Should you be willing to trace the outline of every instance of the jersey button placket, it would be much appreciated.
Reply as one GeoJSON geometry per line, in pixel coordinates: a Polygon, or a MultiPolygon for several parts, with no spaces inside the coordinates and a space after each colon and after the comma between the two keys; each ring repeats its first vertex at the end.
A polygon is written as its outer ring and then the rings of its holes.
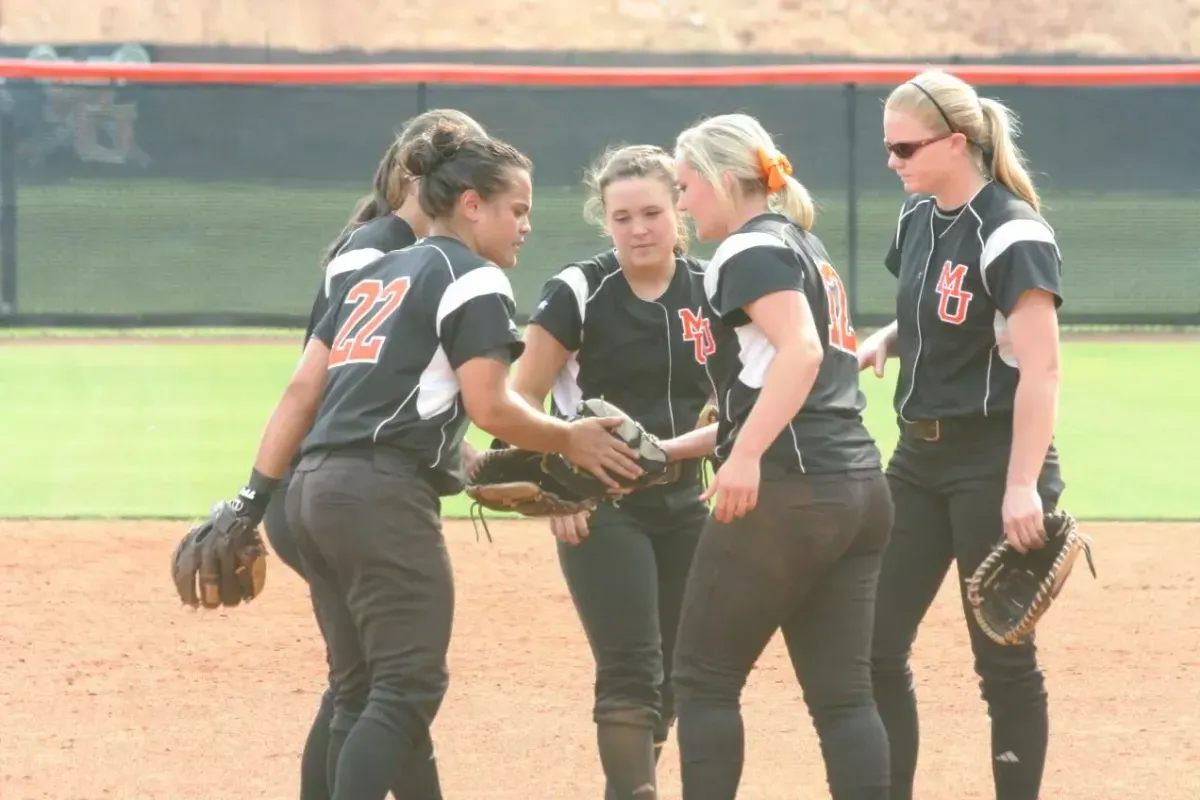
{"type": "Polygon", "coordinates": [[[933,223],[933,213],[929,214],[929,250],[922,273],[920,286],[917,296],[915,314],[915,321],[917,333],[917,351],[913,360],[909,390],[901,404],[899,413],[902,420],[909,422],[904,412],[908,402],[915,390],[918,366],[923,346],[923,333],[921,327],[921,305],[924,298],[927,283],[928,271],[932,261],[936,247],[936,238],[933,223]]]}

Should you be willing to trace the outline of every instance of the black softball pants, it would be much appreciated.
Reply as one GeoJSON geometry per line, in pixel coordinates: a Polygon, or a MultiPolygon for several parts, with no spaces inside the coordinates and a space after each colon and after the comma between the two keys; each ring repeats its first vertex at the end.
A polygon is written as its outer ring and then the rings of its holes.
{"type": "Polygon", "coordinates": [[[606,779],[606,800],[652,800],[656,795],[656,762],[676,716],[669,678],[681,603],[689,568],[708,510],[698,499],[701,490],[698,484],[672,487],[671,498],[686,497],[686,503],[631,507],[599,506],[589,519],[589,535],[577,545],[557,543],[560,565],[595,661],[593,718],[597,726],[597,744],[606,779]]]}
{"type": "Polygon", "coordinates": [[[891,530],[893,510],[886,481],[880,470],[821,475],[769,475],[765,464],[754,511],[728,525],[711,518],[705,525],[686,587],[673,673],[678,710],[678,735],[684,800],[734,800],[744,761],[744,731],[739,699],[750,671],[777,630],[781,630],[820,743],[833,800],[886,800],[888,789],[888,743],[872,694],[870,675],[870,644],[879,564],[891,530]]]}
{"type": "MultiPolygon", "coordinates": [[[[875,697],[890,739],[892,772],[890,800],[911,800],[919,746],[918,712],[910,658],[920,623],[941,587],[952,561],[956,563],[962,606],[976,671],[991,720],[992,769],[997,800],[1038,800],[1048,742],[1047,696],[1033,641],[1017,646],[1003,646],[989,640],[974,620],[966,595],[966,581],[1004,534],[1001,511],[1012,439],[1011,420],[980,420],[964,421],[933,443],[903,433],[887,469],[895,508],[895,523],[880,577],[873,645],[872,668],[875,697]]],[[[1055,507],[1064,487],[1059,471],[1056,451],[1050,450],[1037,487],[1047,511],[1055,507]]]]}
{"type": "MultiPolygon", "coordinates": [[[[334,711],[334,693],[330,679],[322,695],[304,746],[301,762],[300,800],[330,800],[331,784],[328,767],[330,728],[334,711]]],[[[294,534],[286,519],[286,498],[293,471],[289,468],[272,496],[264,517],[263,524],[267,538],[273,551],[283,563],[307,581],[294,534]]],[[[432,741],[427,738],[419,747],[411,771],[405,773],[391,791],[396,800],[441,800],[440,778],[432,741]]],[[[329,664],[329,654],[326,646],[326,659],[329,664]]]]}
{"type": "Polygon", "coordinates": [[[292,478],[292,470],[289,468],[272,494],[263,519],[263,525],[267,539],[273,551],[283,563],[298,574],[302,579],[307,580],[300,558],[294,534],[288,524],[286,512],[286,497],[292,478]]]}
{"type": "Polygon", "coordinates": [[[296,468],[287,497],[286,514],[309,585],[316,618],[327,647],[333,710],[328,727],[327,760],[328,796],[335,800],[383,800],[391,790],[397,798],[441,798],[435,764],[432,760],[429,729],[440,707],[448,685],[447,657],[454,609],[453,575],[441,528],[439,497],[412,462],[395,453],[377,450],[363,454],[319,454],[305,458],[296,468]]]}

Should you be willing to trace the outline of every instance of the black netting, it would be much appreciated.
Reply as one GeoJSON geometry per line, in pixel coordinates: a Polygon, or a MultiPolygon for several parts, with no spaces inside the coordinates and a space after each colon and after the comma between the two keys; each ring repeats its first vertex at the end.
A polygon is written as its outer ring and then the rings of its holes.
{"type": "MultiPolygon", "coordinates": [[[[1200,161],[1200,140],[1191,133],[1200,121],[1200,88],[1124,88],[988,87],[981,91],[1006,103],[1019,114],[1022,134],[1018,142],[1026,154],[1043,201],[1043,213],[1055,229],[1064,260],[1064,282],[1070,305],[1064,308],[1064,319],[1115,320],[1148,324],[1170,320],[1200,322],[1200,284],[1193,278],[1200,260],[1200,172],[1190,166],[1200,161]]],[[[861,89],[857,92],[858,148],[857,235],[860,243],[858,309],[863,314],[886,314],[892,308],[892,277],[880,266],[899,207],[898,180],[886,167],[880,124],[884,90],[861,89]]]]}
{"type": "MultiPolygon", "coordinates": [[[[350,87],[127,86],[116,89],[8,82],[0,164],[17,225],[4,244],[16,269],[16,310],[22,314],[62,315],[229,314],[304,316],[319,278],[317,259],[368,185],[377,162],[397,124],[426,107],[460,107],[529,154],[536,163],[534,231],[512,276],[522,310],[527,312],[543,281],[568,260],[592,254],[607,241],[583,222],[581,181],[585,167],[610,143],[647,142],[670,146],[677,131],[705,115],[740,109],[759,117],[773,133],[822,207],[817,230],[847,277],[860,320],[889,316],[893,284],[880,263],[903,194],[898,181],[886,168],[880,137],[882,90],[803,86],[720,89],[646,89],[412,86],[350,87]]],[[[1075,89],[1010,87],[987,90],[1012,104],[1024,120],[1024,143],[1065,254],[1069,320],[1157,322],[1200,318],[1200,285],[1192,278],[1200,245],[1200,172],[1191,167],[1200,157],[1200,88],[1075,89]]]]}

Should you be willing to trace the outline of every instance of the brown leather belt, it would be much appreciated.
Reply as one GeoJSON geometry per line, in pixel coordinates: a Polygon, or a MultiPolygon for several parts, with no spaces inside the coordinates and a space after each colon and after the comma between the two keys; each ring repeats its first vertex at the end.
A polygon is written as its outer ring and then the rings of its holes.
{"type": "Polygon", "coordinates": [[[989,430],[997,430],[1006,425],[1011,427],[1011,417],[1001,416],[988,417],[978,416],[952,418],[906,421],[898,418],[897,422],[903,437],[918,441],[933,442],[957,439],[970,435],[975,435],[989,430]]]}

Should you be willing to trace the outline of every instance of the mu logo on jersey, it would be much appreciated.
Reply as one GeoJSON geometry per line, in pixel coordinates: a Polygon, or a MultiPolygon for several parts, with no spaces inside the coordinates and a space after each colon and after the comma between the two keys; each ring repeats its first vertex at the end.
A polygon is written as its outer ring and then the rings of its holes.
{"type": "Polygon", "coordinates": [[[689,309],[684,308],[679,310],[682,328],[682,334],[684,341],[693,343],[695,360],[700,364],[705,364],[708,358],[716,352],[716,345],[711,329],[710,321],[698,311],[694,312],[689,309]]]}
{"type": "Polygon", "coordinates": [[[969,306],[974,294],[963,289],[968,267],[961,264],[955,265],[950,261],[946,261],[943,265],[936,288],[939,297],[938,314],[939,318],[948,324],[961,325],[966,320],[969,306]]]}

